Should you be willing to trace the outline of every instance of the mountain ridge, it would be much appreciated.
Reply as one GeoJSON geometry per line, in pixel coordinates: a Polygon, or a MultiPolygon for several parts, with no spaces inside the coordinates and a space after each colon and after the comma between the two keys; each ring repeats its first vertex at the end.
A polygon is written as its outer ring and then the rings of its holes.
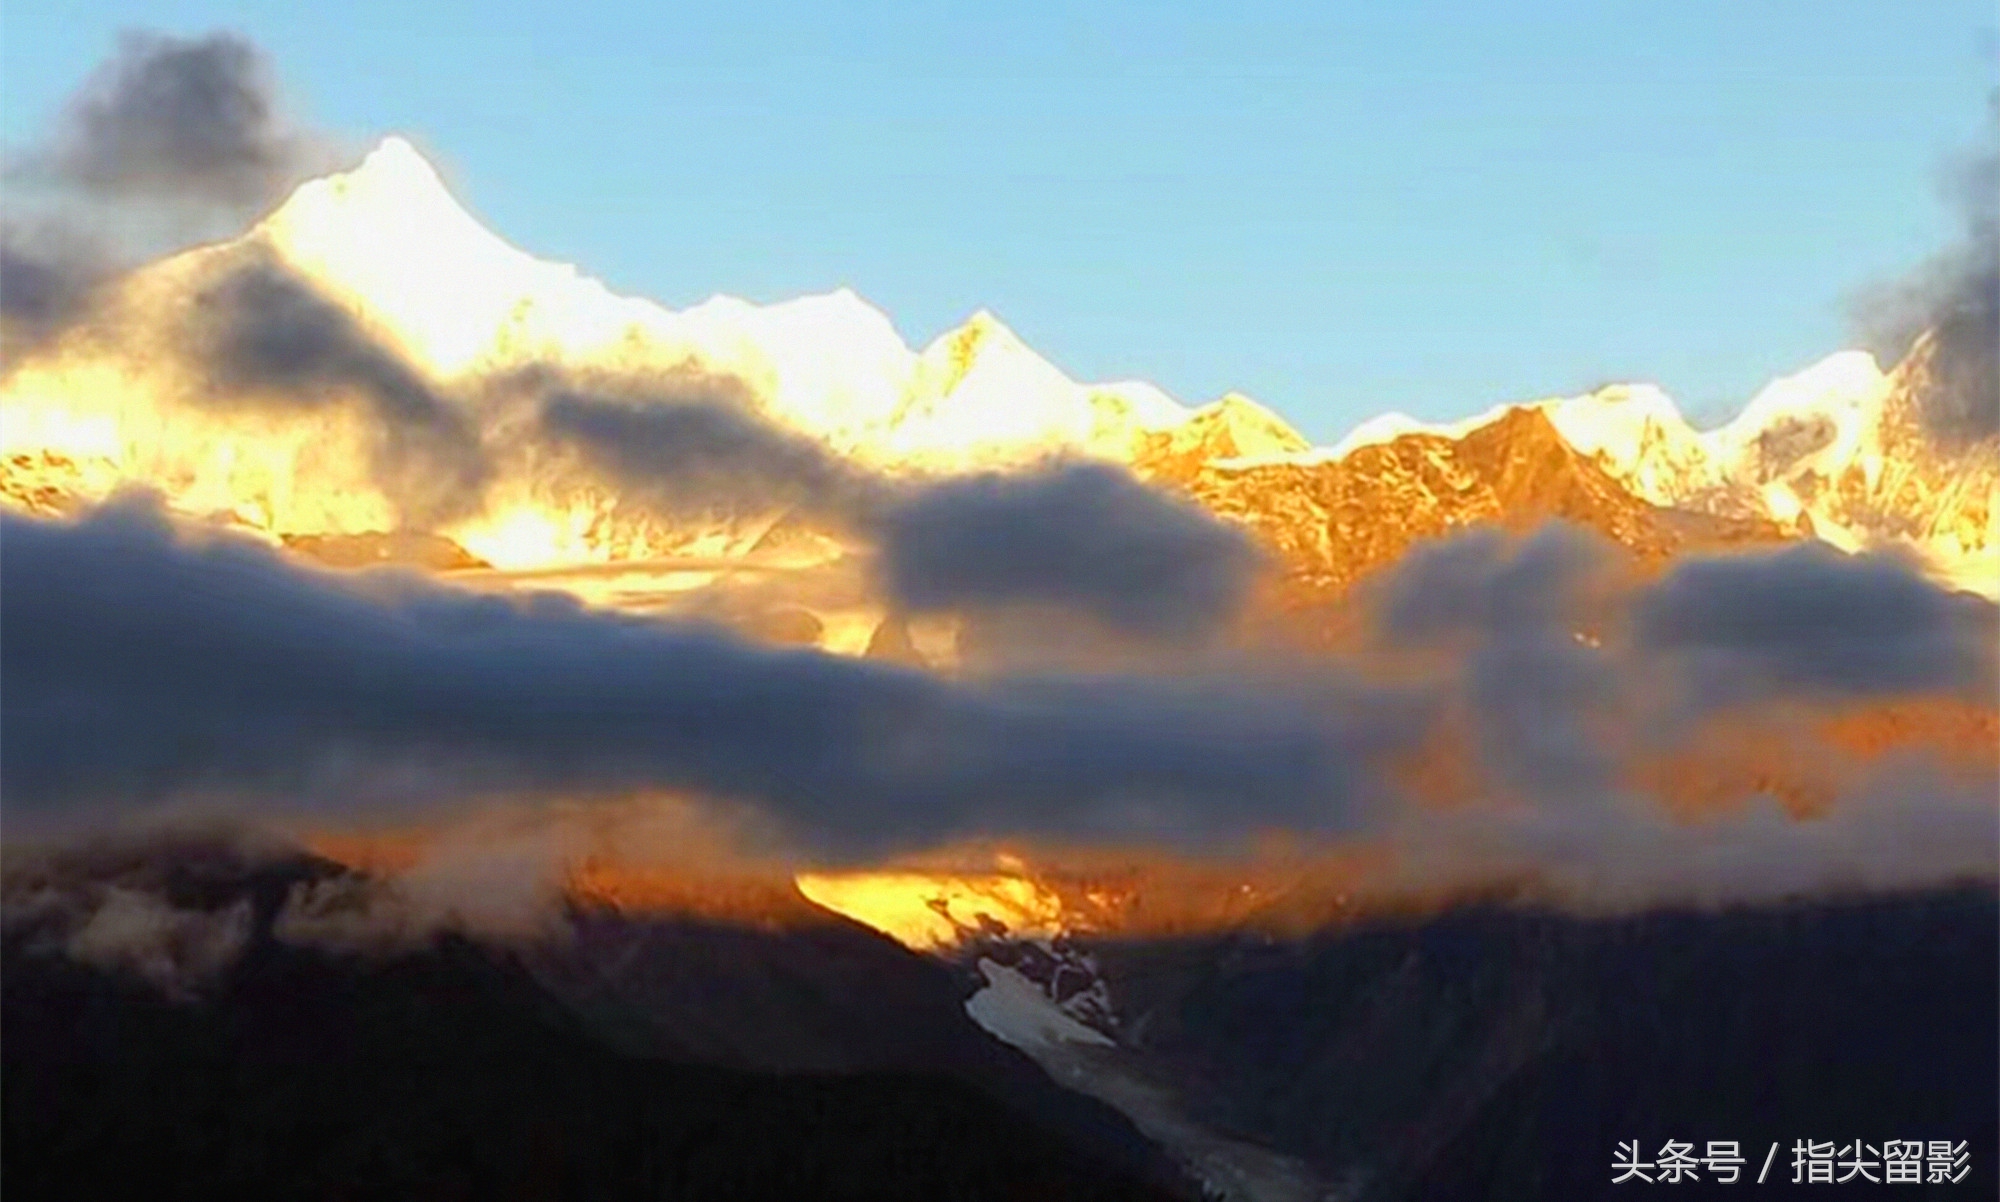
{"type": "MultiPolygon", "coordinates": [[[[1511,464],[1563,462],[1576,479],[1537,487],[1577,502],[1528,507],[1588,523],[1635,548],[1736,542],[1747,529],[1823,538],[1849,551],[1889,542],[1908,547],[1954,585],[2000,594],[2000,442],[1948,450],[1930,445],[1913,417],[1930,382],[1928,341],[1885,373],[1866,352],[1842,351],[1765,387],[1723,426],[1697,432],[1666,393],[1651,384],[1615,384],[1580,396],[1501,404],[1454,423],[1425,423],[1394,413],[1367,420],[1331,447],[1314,447],[1278,414],[1235,392],[1193,407],[1144,382],[1077,383],[985,309],[920,349],[905,344],[888,316],[848,288],[762,306],[722,294],[682,311],[616,293],[571,265],[534,258],[479,224],[408,140],[387,138],[353,170],[308,182],[244,235],[139,268],[117,290],[127,329],[185,306],[187,295],[246,256],[266,255],[303,278],[450,396],[477,391],[480,382],[550,365],[642,379],[695,370],[741,381],[766,416],[859,461],[890,470],[949,472],[1018,466],[1062,455],[1109,459],[1215,504],[1286,550],[1329,545],[1324,527],[1275,532],[1283,520],[1320,524],[1326,517],[1301,492],[1340,492],[1368,470],[1481,475],[1483,484],[1419,490],[1430,510],[1380,510],[1377,517],[1431,534],[1497,511],[1515,487],[1496,476],[1511,464]],[[1677,525],[1708,533],[1675,541],[1653,529],[1677,525]],[[1549,459],[1549,429],[1576,457],[1549,459]],[[1632,503],[1694,517],[1645,517],[1632,503]],[[1441,455],[1453,464],[1432,472],[1418,461],[1441,455]],[[1513,451],[1489,444],[1521,436],[1513,451]]],[[[315,428],[259,429],[264,446],[220,425],[169,447],[181,419],[171,406],[211,385],[197,366],[176,374],[159,336],[120,358],[94,337],[60,343],[52,355],[14,365],[1,385],[0,495],[44,511],[104,492],[104,481],[149,481],[189,512],[222,514],[276,538],[371,535],[396,525],[356,472],[327,474],[330,461],[360,458],[368,434],[327,418],[315,428]]],[[[747,536],[660,536],[606,520],[617,499],[593,495],[556,503],[533,481],[465,530],[443,530],[475,557],[508,569],[694,550],[723,554],[747,536]]],[[[1350,569],[1323,575],[1351,578],[1377,558],[1365,553],[1350,569]]],[[[1373,492],[1394,498],[1396,482],[1384,476],[1373,492]]]]}

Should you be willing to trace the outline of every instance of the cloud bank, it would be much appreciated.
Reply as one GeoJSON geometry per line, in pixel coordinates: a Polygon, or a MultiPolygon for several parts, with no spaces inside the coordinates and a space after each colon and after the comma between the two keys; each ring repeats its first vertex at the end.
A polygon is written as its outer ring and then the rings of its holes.
{"type": "Polygon", "coordinates": [[[1064,605],[1093,615],[1113,628],[1148,635],[1191,638],[1223,626],[1241,609],[1259,561],[1246,535],[1196,506],[1148,488],[1121,468],[1076,462],[1023,474],[985,473],[942,481],[915,491],[886,508],[880,522],[888,590],[908,609],[919,612],[1015,603],[1064,605]]]}
{"type": "Polygon", "coordinates": [[[1554,524],[1522,539],[1483,529],[1417,550],[1374,589],[1370,602],[1381,653],[1401,662],[1414,655],[1439,690],[1439,732],[1423,768],[1461,768],[1446,804],[1398,806],[1378,832],[1396,859],[1390,887],[1449,890],[1505,885],[1556,901],[1599,907],[1773,899],[1828,890],[1897,888],[2000,876],[2000,762],[1991,738],[1951,759],[1920,740],[1870,754],[1843,744],[1825,725],[1844,717],[1922,731],[1927,706],[1991,711],[2000,674],[2000,628],[1992,602],[1942,589],[1897,555],[1846,555],[1816,542],[1737,556],[1683,559],[1649,580],[1611,546],[1587,533],[1554,524]]]}
{"type": "Polygon", "coordinates": [[[1990,768],[1968,774],[1913,751],[1856,761],[1820,814],[1758,826],[1755,784],[1729,794],[1722,813],[1691,823],[1632,775],[1643,758],[1700,757],[1713,728],[1765,722],[1799,754],[1839,763],[1842,751],[1787,716],[1922,696],[1990,706],[1997,656],[1993,605],[1937,589],[1897,560],[1807,548],[1682,563],[1647,581],[1602,543],[1558,525],[1522,541],[1483,532],[1421,550],[1369,598],[1378,645],[1292,670],[953,680],[884,663],[744,644],[709,628],[588,611],[565,597],[480,597],[400,573],[322,574],[241,539],[176,531],[149,505],[128,500],[71,523],[2,517],[0,684],[8,703],[0,740],[0,782],[18,819],[126,812],[189,798],[336,823],[398,806],[415,821],[476,801],[674,792],[752,807],[808,854],[868,857],[976,839],[1107,840],[1223,850],[1270,831],[1318,841],[1403,839],[1433,862],[1480,866],[1500,848],[1643,878],[1700,851],[1724,864],[1761,862],[1751,845],[1866,855],[1859,842],[1830,836],[1845,813],[1891,818],[1885,860],[1948,829],[1949,866],[1993,849],[1964,839],[1992,821],[1990,768]],[[1395,774],[1413,758],[1468,761],[1473,780],[1440,807],[1395,774]],[[1665,858],[1617,867],[1649,844],[1665,858]]]}
{"type": "Polygon", "coordinates": [[[657,788],[756,802],[815,846],[872,850],[1017,829],[1075,833],[1140,830],[1180,839],[1269,825],[1338,830],[1367,795],[1365,755],[1396,737],[1386,700],[1334,688],[1262,690],[1240,682],[1101,677],[959,683],[875,662],[748,646],[710,630],[606,615],[548,595],[519,600],[459,593],[406,575],[343,577],[301,570],[264,547],[229,538],[181,539],[147,506],[126,502],[72,524],[0,517],[7,636],[0,648],[8,720],[0,731],[0,784],[19,813],[82,804],[127,805],[194,795],[255,795],[334,807],[381,799],[657,788]]]}

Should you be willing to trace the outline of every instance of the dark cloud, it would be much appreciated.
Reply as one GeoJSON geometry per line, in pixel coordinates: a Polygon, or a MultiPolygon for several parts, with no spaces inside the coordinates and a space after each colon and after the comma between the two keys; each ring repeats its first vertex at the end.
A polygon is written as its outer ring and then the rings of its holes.
{"type": "Polygon", "coordinates": [[[1928,386],[1917,393],[1921,416],[1930,433],[1947,447],[1957,448],[2000,437],[2000,91],[1990,97],[1985,146],[1959,163],[1949,179],[1948,196],[1962,214],[1966,233],[1960,243],[1900,280],[1867,292],[1856,307],[1864,338],[1883,353],[1898,357],[1924,334],[1931,334],[1928,386]]]}
{"type": "Polygon", "coordinates": [[[368,333],[352,315],[293,274],[268,261],[254,260],[235,267],[196,298],[194,343],[215,388],[210,400],[320,409],[361,396],[376,419],[372,469],[379,485],[411,525],[429,525],[476,511],[491,470],[471,415],[435,388],[399,354],[368,333]]]}
{"type": "Polygon", "coordinates": [[[1243,603],[1259,560],[1246,534],[1192,504],[1147,487],[1118,466],[1069,462],[1019,474],[988,473],[942,480],[914,491],[883,511],[879,524],[884,570],[891,594],[912,611],[941,610],[1010,604],[1059,605],[1086,613],[1113,627],[1141,634],[1177,637],[1202,634],[1233,617],[1243,603]]]}
{"type": "Polygon", "coordinates": [[[1915,693],[1963,693],[1991,696],[2000,630],[1993,605],[1973,595],[1953,593],[1925,579],[1916,568],[1899,557],[1883,554],[1847,555],[1815,541],[1760,555],[1691,560],[1676,566],[1634,605],[1634,636],[1641,652],[1674,663],[1697,698],[1726,705],[1784,694],[1853,697],[1915,693]]]}
{"type": "Polygon", "coordinates": [[[1610,579],[1622,562],[1619,550],[1587,530],[1553,522],[1524,539],[1488,527],[1419,548],[1368,594],[1376,622],[1388,647],[1435,652],[1448,676],[1457,677],[1457,692],[1478,743],[1479,759],[1498,781],[1520,795],[1548,798],[1603,794],[1616,772],[1619,751],[1602,726],[1619,706],[1618,666],[1594,633],[1605,625],[1610,579]]]}
{"type": "Polygon", "coordinates": [[[0,229],[0,314],[11,320],[38,327],[56,324],[81,307],[97,277],[89,247],[83,243],[37,239],[11,226],[0,229]]]}
{"type": "Polygon", "coordinates": [[[1494,527],[1481,527],[1452,538],[1420,545],[1367,594],[1378,624],[1389,640],[1424,644],[1484,634],[1508,637],[1526,631],[1571,630],[1592,616],[1594,586],[1599,586],[1617,549],[1588,530],[1563,523],[1551,523],[1523,539],[1494,527]]]}
{"type": "Polygon", "coordinates": [[[1390,645],[1449,647],[1454,654],[1497,653],[1511,664],[1525,693],[1550,693],[1530,665],[1532,648],[1545,645],[1549,657],[1574,660],[1580,649],[1596,653],[1620,678],[1657,694],[1669,684],[1685,691],[1679,699],[1704,711],[1784,695],[1818,700],[1926,693],[1984,696],[1991,692],[2000,645],[2000,610],[1983,598],[1935,584],[1912,561],[1891,552],[1847,554],[1814,540],[1758,553],[1682,559],[1655,580],[1644,579],[1627,553],[1593,533],[1555,522],[1522,539],[1483,529],[1419,549],[1367,595],[1382,636],[1390,645]]]}
{"type": "Polygon", "coordinates": [[[68,224],[48,222],[33,226],[0,222],[0,355],[10,367],[24,356],[48,344],[83,317],[101,285],[113,272],[112,258],[107,248],[83,231],[68,224]]]}
{"type": "Polygon", "coordinates": [[[1393,705],[1346,690],[1253,689],[1242,683],[1113,678],[960,684],[877,662],[747,646],[709,630],[607,615],[547,596],[518,601],[453,592],[407,576],[332,577],[299,570],[259,545],[227,538],[181,542],[150,508],[127,502],[70,525],[6,516],[0,574],[7,625],[0,661],[8,717],[0,733],[0,778],[13,813],[184,797],[244,795],[346,805],[403,791],[432,799],[483,792],[677,789],[758,804],[802,836],[828,846],[877,847],[1018,830],[1195,838],[1275,827],[1338,829],[1368,790],[1365,757],[1398,737],[1393,705]]]}
{"type": "Polygon", "coordinates": [[[669,517],[688,518],[800,508],[849,528],[862,522],[884,487],[877,477],[816,439],[781,427],[757,412],[749,388],[738,379],[688,370],[650,381],[624,393],[560,383],[548,393],[541,407],[541,428],[555,443],[576,449],[628,499],[669,517]]]}
{"type": "Polygon", "coordinates": [[[81,191],[120,200],[158,200],[248,208],[265,204],[312,171],[328,164],[323,143],[289,123],[280,106],[270,65],[262,50],[238,35],[220,32],[190,39],[141,31],[121,35],[115,52],[71,98],[50,147],[33,157],[34,164],[81,191]]]}
{"type": "Polygon", "coordinates": [[[1587,531],[1554,522],[1523,538],[1486,528],[1419,548],[1361,596],[1378,632],[1374,652],[1441,685],[1445,707],[1474,742],[1482,776],[1517,797],[1598,803],[1611,794],[1633,757],[1679,754],[1710,718],[1784,704],[1820,705],[1923,695],[1989,699],[2000,679],[2000,610],[1984,599],[1942,588],[1901,558],[1878,554],[1847,555],[1815,541],[1768,552],[1681,561],[1649,580],[1626,551],[1587,531]]]}

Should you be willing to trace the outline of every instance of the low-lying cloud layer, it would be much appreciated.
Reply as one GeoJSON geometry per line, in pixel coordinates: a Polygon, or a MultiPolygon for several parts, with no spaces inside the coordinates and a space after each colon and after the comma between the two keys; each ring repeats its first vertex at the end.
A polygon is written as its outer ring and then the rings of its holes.
{"type": "Polygon", "coordinates": [[[1064,605],[1093,615],[1113,628],[1148,635],[1191,638],[1223,626],[1241,609],[1259,560],[1247,536],[1196,506],[1146,487],[1121,468],[1080,462],[1026,474],[987,473],[942,481],[913,491],[884,509],[880,523],[886,579],[891,593],[909,610],[945,610],[1014,603],[1064,605]]]}
{"type": "Polygon", "coordinates": [[[189,1001],[231,967],[250,939],[253,922],[251,903],[237,886],[252,866],[294,853],[285,845],[236,826],[198,830],[149,827],[119,834],[91,833],[64,844],[24,849],[11,842],[6,852],[0,903],[0,935],[33,951],[64,954],[84,964],[137,976],[171,997],[189,1001]],[[220,879],[232,885],[225,898],[212,888],[220,879]]]}
{"type": "Polygon", "coordinates": [[[1553,898],[1595,906],[1751,900],[1833,889],[1885,888],[1994,877],[2000,870],[2000,779],[1991,745],[1949,762],[1921,743],[1859,755],[1824,729],[1836,718],[1894,718],[1894,706],[1991,709],[2000,669],[2000,629],[1992,603],[1935,586],[1899,556],[1844,554],[1820,544],[1672,564],[1656,581],[1634,577],[1631,562],[1597,538],[1559,525],[1520,540],[1486,529],[1417,550],[1374,590],[1373,613],[1384,655],[1423,657],[1450,739],[1430,750],[1427,770],[1448,762],[1470,777],[1444,805],[1398,807],[1381,833],[1399,861],[1393,876],[1413,886],[1449,889],[1516,881],[1553,898]]]}
{"type": "Polygon", "coordinates": [[[6,638],[0,649],[7,703],[0,781],[19,812],[84,803],[127,804],[190,796],[256,795],[305,805],[653,787],[756,802],[813,844],[870,849],[1021,828],[1068,833],[1143,829],[1173,838],[1268,826],[1339,829],[1366,792],[1361,753],[1395,736],[1388,709],[1334,689],[1265,691],[1229,682],[1107,678],[958,683],[883,664],[745,645],[711,631],[594,613],[551,595],[519,601],[454,592],[404,575],[350,579],[299,570],[266,548],[230,538],[182,541],[147,507],[126,503],[72,525],[4,517],[6,638]]]}
{"type": "MultiPolygon", "coordinates": [[[[1683,558],[1656,580],[1637,580],[1627,557],[1605,539],[1574,527],[1554,523],[1522,539],[1488,527],[1418,548],[1369,590],[1373,618],[1387,647],[1444,646],[1462,653],[1490,652],[1520,668],[1537,655],[1550,663],[1589,661],[1685,711],[1707,712],[1784,698],[1814,700],[1939,693],[1989,700],[1993,696],[2000,630],[1994,604],[1975,595],[1950,591],[1926,578],[1918,564],[1895,552],[1844,553],[1816,540],[1750,554],[1683,558]]],[[[1553,680],[1512,683],[1547,697],[1564,692],[1553,680]]]]}
{"type": "Polygon", "coordinates": [[[1757,557],[1690,562],[1675,568],[1635,611],[1635,638],[1645,647],[1681,660],[1684,683],[1708,705],[1737,704],[1783,695],[1860,696],[1945,692],[1990,698],[1994,690],[1993,655],[1999,634],[1992,605],[1972,595],[1949,593],[1926,580],[1917,565],[1888,553],[1845,554],[1815,541],[1757,557]]]}
{"type": "Polygon", "coordinates": [[[1900,560],[1807,547],[1676,564],[1648,579],[1614,546],[1560,525],[1521,539],[1483,530],[1421,548],[1362,596],[1372,635],[1345,655],[1276,674],[960,680],[812,651],[771,651],[701,628],[588,611],[562,597],[492,598],[452,591],[410,574],[312,572],[253,542],[169,525],[146,501],[130,498],[72,523],[0,516],[0,697],[0,779],[17,832],[141,831],[39,860],[10,860],[5,901],[8,936],[196,998],[244,947],[250,910],[203,901],[203,864],[220,853],[237,876],[299,853],[235,841],[149,839],[146,818],[185,803],[255,825],[340,831],[391,821],[419,838],[355,875],[321,866],[270,906],[275,938],[339,952],[396,953],[446,932],[522,944],[564,939],[580,871],[635,906],[709,901],[715,917],[759,920],[797,864],[1022,843],[1058,872],[1070,853],[1091,900],[1104,855],[1138,864],[1147,888],[1178,892],[1137,902],[1134,933],[1244,918],[1302,930],[1356,905],[1504,890],[1592,910],[1744,901],[1995,879],[2000,823],[1993,757],[1943,758],[1921,744],[1858,757],[1796,717],[1909,698],[1991,708],[1997,651],[1994,606],[1931,586],[1900,560]],[[1690,809],[1634,771],[1650,757],[1704,775],[1716,727],[1748,730],[1758,772],[1801,755],[1830,765],[1831,790],[1802,810],[1755,775],[1690,809]],[[1444,796],[1398,774],[1412,765],[1466,772],[1444,796]]]}
{"type": "MultiPolygon", "coordinates": [[[[1701,757],[1715,723],[1763,722],[1809,757],[1845,754],[1787,716],[1878,698],[1932,697],[1989,706],[1995,679],[1995,617],[1990,603],[1943,592],[1897,561],[1810,548],[1682,563],[1648,583],[1614,549],[1561,526],[1520,542],[1484,532],[1422,550],[1371,595],[1377,646],[1290,670],[959,681],[871,661],[744,644],[710,629],[589,611],[562,597],[498,598],[456,592],[408,575],[310,572],[246,540],[175,531],[148,505],[127,501],[70,524],[6,517],[0,684],[8,698],[0,781],[20,820],[189,800],[337,822],[397,805],[416,819],[469,801],[670,791],[752,806],[806,850],[869,855],[974,838],[1106,839],[1222,849],[1267,831],[1334,841],[1421,830],[1425,857],[1466,864],[1505,846],[1631,848],[1689,818],[1648,787],[1634,764],[1701,757]],[[1396,772],[1461,759],[1472,781],[1437,807],[1396,772]]],[[[1904,797],[1880,812],[1924,830],[1934,802],[1950,813],[1954,840],[1987,813],[1991,780],[1930,763],[1919,750],[1857,769],[1820,808],[1837,819],[1848,796],[1904,797]]],[[[1731,793],[1709,834],[1726,863],[1753,786],[1731,793]]]]}

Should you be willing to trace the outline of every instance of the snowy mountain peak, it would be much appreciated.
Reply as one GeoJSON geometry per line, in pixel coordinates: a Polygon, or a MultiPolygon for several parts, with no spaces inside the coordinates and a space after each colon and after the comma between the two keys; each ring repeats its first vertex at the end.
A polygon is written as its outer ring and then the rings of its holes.
{"type": "Polygon", "coordinates": [[[1540,406],[1571,446],[1584,454],[1599,457],[1616,473],[1632,475],[1647,458],[1662,459],[1681,466],[1699,460],[1702,455],[1699,437],[1686,421],[1674,400],[1654,384],[1612,384],[1581,396],[1541,402],[1540,406]]]}
{"type": "Polygon", "coordinates": [[[438,375],[455,375],[494,355],[496,341],[536,332],[558,334],[567,341],[614,341],[628,318],[614,312],[616,298],[569,266],[539,261],[493,234],[459,204],[430,163],[406,139],[387,138],[353,170],[302,184],[285,203],[246,235],[337,299],[396,335],[404,350],[438,375]],[[563,330],[536,331],[517,328],[536,306],[557,311],[563,330]]]}
{"type": "Polygon", "coordinates": [[[885,314],[847,287],[767,306],[719,295],[679,313],[644,299],[620,297],[569,265],[538,260],[489,232],[455,200],[437,172],[408,141],[391,137],[352,171],[307,184],[250,235],[398,341],[406,352],[443,379],[549,361],[647,372],[690,361],[743,379],[775,415],[864,458],[966,464],[1074,449],[1118,455],[1134,443],[1139,429],[1180,421],[1187,411],[1154,389],[1079,385],[1034,351],[990,310],[981,309],[917,354],[904,343],[885,314]]]}
{"type": "Polygon", "coordinates": [[[472,241],[507,249],[458,203],[433,165],[406,138],[386,137],[352,170],[304,182],[257,227],[266,239],[283,249],[296,241],[309,246],[341,236],[365,236],[386,242],[414,232],[462,243],[472,241]]]}
{"type": "Polygon", "coordinates": [[[1041,361],[1005,323],[989,310],[982,308],[974,313],[960,326],[940,336],[924,351],[924,357],[938,374],[936,383],[941,392],[950,392],[968,377],[983,360],[990,362],[1028,357],[1041,361]]]}
{"type": "Polygon", "coordinates": [[[991,310],[983,307],[972,313],[955,333],[960,336],[980,340],[995,336],[1018,341],[1018,336],[991,310]]]}
{"type": "Polygon", "coordinates": [[[444,205],[456,210],[457,206],[437,170],[408,139],[392,135],[385,138],[350,172],[320,181],[334,189],[352,194],[394,197],[407,204],[444,205]]]}
{"type": "Polygon", "coordinates": [[[1310,447],[1308,441],[1280,416],[1248,396],[1232,391],[1195,410],[1179,428],[1168,433],[1168,452],[1180,455],[1194,450],[1209,460],[1231,462],[1241,459],[1260,459],[1302,453],[1310,447]]]}
{"type": "MultiPolygon", "coordinates": [[[[1274,411],[1241,392],[1229,391],[1203,407],[1200,412],[1214,413],[1221,419],[1234,424],[1266,426],[1291,432],[1291,426],[1274,411]]],[[[1299,437],[1292,431],[1292,437],[1299,437]]]]}
{"type": "Polygon", "coordinates": [[[1025,343],[992,312],[981,309],[956,328],[937,337],[918,355],[897,420],[880,447],[896,455],[943,465],[1075,451],[1128,459],[1149,430],[1186,421],[1188,410],[1149,384],[1080,385],[1025,343]]]}
{"type": "Polygon", "coordinates": [[[1777,379],[1759,391],[1724,429],[1731,432],[1731,441],[1741,443],[1781,423],[1856,414],[1863,409],[1876,407],[1885,396],[1890,381],[1871,354],[1857,349],[1836,353],[1797,373],[1777,379]]]}

